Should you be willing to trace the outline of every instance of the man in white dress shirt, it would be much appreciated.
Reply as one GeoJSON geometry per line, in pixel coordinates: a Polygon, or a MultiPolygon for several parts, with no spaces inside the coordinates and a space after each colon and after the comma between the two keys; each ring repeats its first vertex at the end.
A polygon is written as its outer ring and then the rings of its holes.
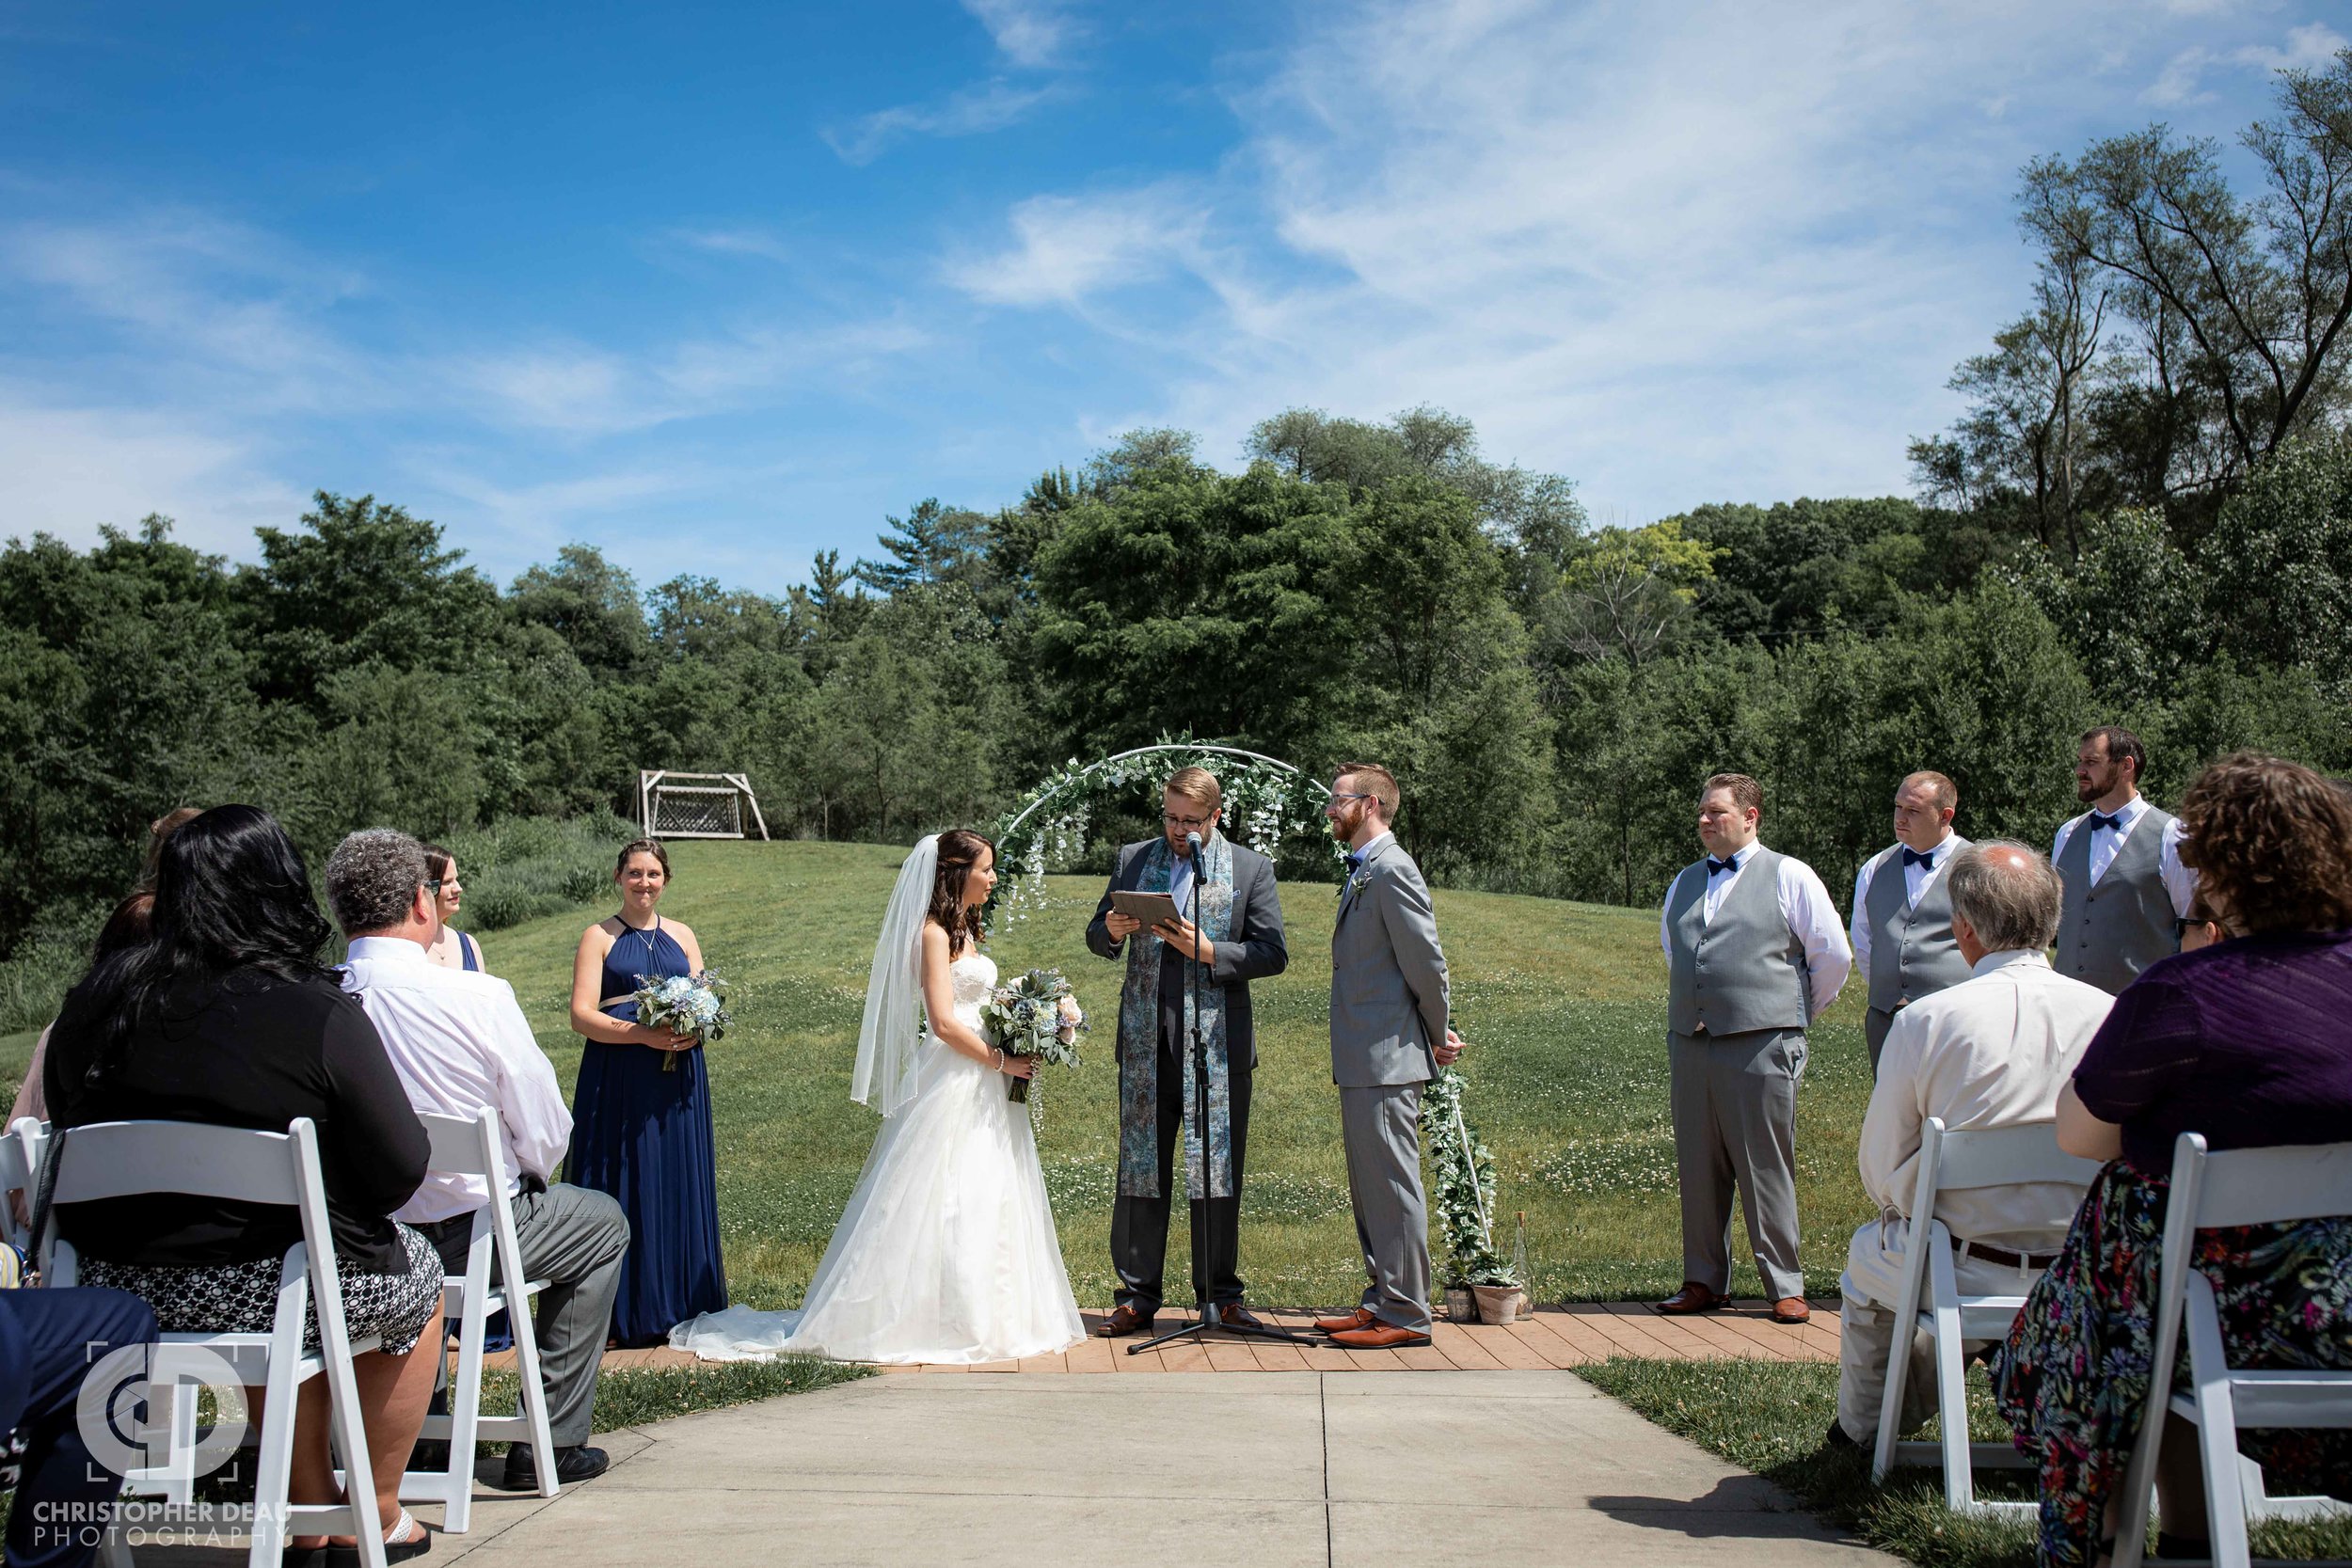
{"type": "Polygon", "coordinates": [[[2137,789],[2146,763],[2144,747],[2132,731],[2108,725],[2088,732],[2079,742],[2075,774],[2079,800],[2092,808],[2058,828],[2050,857],[2065,886],[2054,958],[2057,972],[2117,994],[2152,963],[2178,950],[2179,923],[2187,919],[2196,890],[2196,873],[2183,863],[2179,849],[2183,830],[2178,819],[2149,803],[2137,789]]]}
{"type": "MultiPolygon", "coordinates": [[[[498,1109],[511,1185],[498,1199],[512,1204],[523,1267],[530,1277],[548,1282],[536,1297],[533,1320],[560,1482],[588,1480],[607,1468],[607,1455],[587,1445],[594,1394],[630,1230],[624,1212],[609,1195],[548,1181],[566,1149],[573,1122],[548,1060],[540,1050],[507,982],[487,974],[440,967],[424,957],[439,925],[422,847],[407,834],[379,828],[351,834],[332,853],[326,870],[327,903],[350,942],[345,981],[373,1022],[416,1111],[470,1117],[485,1105],[498,1109]]],[[[432,1173],[395,1216],[433,1240],[452,1275],[463,1273],[475,1212],[491,1200],[484,1178],[432,1173]]],[[[502,1485],[512,1491],[536,1488],[536,1464],[528,1444],[509,1449],[502,1485]]]]}
{"type": "Polygon", "coordinates": [[[1742,1194],[1751,1243],[1777,1322],[1806,1321],[1793,1175],[1796,1097],[1807,1054],[1806,1030],[1837,995],[1851,967],[1847,935],[1828,891],[1812,868],[1757,844],[1762,796],[1760,784],[1741,773],[1709,777],[1700,794],[1697,831],[1707,853],[1671,884],[1661,914],[1661,942],[1668,959],[1671,1096],[1683,1229],[1684,1284],[1660,1308],[1674,1315],[1712,1310],[1728,1299],[1733,1196],[1742,1194]]]}
{"type": "MultiPolygon", "coordinates": [[[[2107,992],[2054,973],[2044,955],[2058,918],[2061,886],[2051,865],[2021,843],[1995,840],[1962,851],[1948,871],[1953,931],[1972,977],[1905,1007],[1892,1024],[1860,1138],[1858,1163],[1864,1188],[1882,1216],[1856,1230],[1844,1274],[1838,1414],[1829,1440],[1869,1447],[1876,1439],[1904,1259],[1918,1159],[1929,1117],[1942,1117],[1948,1131],[1988,1130],[2055,1121],[2058,1094],[2113,1004],[2107,992]]],[[[1935,1214],[1963,1243],[1954,1273],[1965,1292],[2023,1294],[2057,1252],[2082,1196],[2081,1187],[2066,1183],[2017,1183],[1938,1194],[1935,1214]]],[[[1907,1432],[1934,1410],[1931,1340],[1919,1335],[1906,1347],[1912,1358],[1902,1419],[1907,1432]]]]}
{"type": "Polygon", "coordinates": [[[1921,771],[1905,778],[1895,794],[1893,817],[1897,842],[1865,862],[1856,879],[1849,932],[1855,968],[1867,980],[1866,1040],[1874,1075],[1891,1021],[1903,1006],[1967,977],[1968,970],[1952,940],[1947,873],[1951,858],[1970,842],[1952,832],[1958,800],[1957,785],[1941,772],[1921,771]]]}

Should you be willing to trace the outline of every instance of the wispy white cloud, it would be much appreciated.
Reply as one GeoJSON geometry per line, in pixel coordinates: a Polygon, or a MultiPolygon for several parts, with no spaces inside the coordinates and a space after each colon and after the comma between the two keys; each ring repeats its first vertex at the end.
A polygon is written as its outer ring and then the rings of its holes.
{"type": "Polygon", "coordinates": [[[853,166],[866,165],[901,139],[916,135],[961,136],[996,131],[1016,123],[1057,94],[1055,87],[1017,87],[998,78],[959,90],[939,103],[900,105],[864,116],[845,127],[826,129],[820,134],[840,158],[853,166]]]}
{"type": "Polygon", "coordinates": [[[2207,73],[2217,67],[2275,72],[2284,71],[2315,71],[2325,67],[2348,44],[2345,38],[2323,23],[2313,22],[2291,29],[2283,45],[2249,44],[2227,50],[2194,44],[2173,55],[2143,95],[2147,102],[2166,107],[2213,101],[2216,95],[2202,87],[2207,73]]]}
{"type": "Polygon", "coordinates": [[[1387,1],[1317,12],[1272,76],[1232,95],[1247,140],[1210,183],[1031,197],[1009,209],[997,249],[950,254],[944,276],[976,300],[999,307],[1060,307],[1165,357],[1166,374],[1128,407],[1079,416],[1190,424],[1230,451],[1250,420],[1296,403],[1373,415],[1432,401],[1474,417],[1494,451],[1578,475],[1597,499],[1652,515],[1709,498],[1905,488],[1904,443],[1950,417],[1945,376],[2012,305],[2022,262],[2005,222],[1953,209],[1958,194],[1998,212],[2022,161],[2045,150],[2008,109],[2108,66],[2099,36],[2133,10],[2129,0],[1885,7],[1869,0],[1768,8],[1724,0],[1666,11],[1624,0],[1563,8],[1524,0],[1387,1]],[[1198,308],[1166,321],[1169,291],[1129,292],[1171,271],[1197,284],[1198,308]]]}
{"type": "Polygon", "coordinates": [[[282,406],[300,405],[332,386],[342,399],[366,395],[370,379],[365,368],[319,322],[324,311],[366,291],[358,273],[303,254],[275,235],[183,209],[163,209],[108,221],[21,223],[0,230],[0,279],[66,298],[79,312],[199,371],[216,385],[234,379],[251,395],[282,406]]]}
{"type": "Polygon", "coordinates": [[[1205,204],[1170,187],[1161,186],[1096,196],[1031,198],[1009,213],[1010,245],[992,252],[963,254],[946,261],[942,273],[951,284],[984,303],[1016,306],[1077,305],[1089,295],[1153,282],[1180,264],[1203,271],[1203,239],[1209,216],[1205,204]]]}
{"type": "Polygon", "coordinates": [[[46,531],[76,542],[89,540],[100,524],[128,529],[158,509],[174,516],[179,541],[211,551],[242,555],[251,548],[251,530],[263,523],[285,524],[302,512],[308,493],[274,476],[271,462],[244,436],[219,430],[186,413],[136,407],[75,405],[45,388],[0,385],[0,471],[8,474],[6,526],[12,537],[46,531]]]}
{"type": "Polygon", "coordinates": [[[1079,27],[1063,0],[961,0],[964,7],[990,33],[997,48],[1013,64],[1026,68],[1056,65],[1079,34],[1079,27]]]}
{"type": "Polygon", "coordinates": [[[794,252],[783,240],[766,231],[741,229],[680,229],[670,230],[665,237],[669,243],[690,249],[719,255],[747,256],[778,261],[794,261],[794,252]]]}

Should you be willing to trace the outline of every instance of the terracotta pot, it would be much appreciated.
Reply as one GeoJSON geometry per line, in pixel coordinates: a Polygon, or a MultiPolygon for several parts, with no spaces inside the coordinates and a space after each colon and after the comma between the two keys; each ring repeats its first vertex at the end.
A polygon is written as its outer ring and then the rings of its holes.
{"type": "Polygon", "coordinates": [[[1472,1292],[1475,1297],[1479,1321],[1490,1324],[1508,1324],[1516,1320],[1521,1292],[1519,1287],[1514,1284],[1498,1286],[1473,1286],[1472,1292]]]}
{"type": "Polygon", "coordinates": [[[1443,1297],[1446,1315],[1450,1321],[1468,1323],[1476,1321],[1476,1307],[1471,1290],[1467,1287],[1450,1287],[1444,1290],[1443,1297]]]}

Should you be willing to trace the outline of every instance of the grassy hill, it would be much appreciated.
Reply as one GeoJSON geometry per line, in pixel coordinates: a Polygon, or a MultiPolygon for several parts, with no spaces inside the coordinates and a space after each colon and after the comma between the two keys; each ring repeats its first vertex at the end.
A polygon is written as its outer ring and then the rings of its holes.
{"type": "MultiPolygon", "coordinates": [[[[1506,895],[1439,892],[1437,915],[1454,976],[1456,1025],[1470,1042],[1468,1111],[1496,1152],[1505,1217],[1524,1210],[1537,1291],[1546,1297],[1615,1298],[1666,1293],[1679,1281],[1679,1232],[1662,1032],[1664,979],[1655,913],[1506,895]]],[[[710,1053],[720,1157],[719,1199],[734,1297],[762,1307],[796,1306],[865,1160],[878,1120],[847,1095],[873,941],[902,849],[865,845],[723,843],[675,846],[676,877],[664,910],[694,927],[708,962],[730,979],[738,1027],[710,1053]]],[[[1292,962],[1286,974],[1254,988],[1261,1044],[1245,1202],[1241,1269],[1254,1301],[1340,1304],[1361,1286],[1327,1057],[1328,940],[1335,887],[1297,883],[1283,890],[1292,962]]],[[[1082,933],[1102,888],[1097,879],[1055,878],[1049,903],[990,944],[1001,968],[1061,965],[1099,1021],[1088,1065],[1079,1073],[1048,1075],[1040,1138],[1066,1259],[1082,1303],[1109,1302],[1107,1239],[1117,1138],[1111,1035],[1120,969],[1086,952],[1082,933]]],[[[1809,1290],[1832,1292],[1851,1227],[1868,1214],[1853,1169],[1854,1139],[1869,1092],[1855,999],[1851,992],[1819,1027],[1801,1104],[1798,1180],[1809,1290]]],[[[582,1047],[565,1024],[572,952],[592,909],[498,931],[485,942],[491,970],[510,980],[567,1087],[582,1047]]],[[[0,1081],[13,1087],[33,1037],[0,1038],[0,1081]]],[[[1171,1294],[1185,1296],[1184,1219],[1171,1235],[1171,1294]]],[[[1759,1293],[1752,1264],[1741,1262],[1736,1291],[1759,1293]]]]}

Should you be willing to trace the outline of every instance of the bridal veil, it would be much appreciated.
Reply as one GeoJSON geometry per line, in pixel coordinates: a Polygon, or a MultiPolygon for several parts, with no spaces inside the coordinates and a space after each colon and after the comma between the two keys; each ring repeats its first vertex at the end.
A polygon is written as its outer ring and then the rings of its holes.
{"type": "Polygon", "coordinates": [[[902,865],[886,910],[872,965],[852,1081],[852,1099],[889,1117],[912,1096],[921,1034],[921,937],[935,881],[938,861],[938,834],[921,838],[902,865]]]}

